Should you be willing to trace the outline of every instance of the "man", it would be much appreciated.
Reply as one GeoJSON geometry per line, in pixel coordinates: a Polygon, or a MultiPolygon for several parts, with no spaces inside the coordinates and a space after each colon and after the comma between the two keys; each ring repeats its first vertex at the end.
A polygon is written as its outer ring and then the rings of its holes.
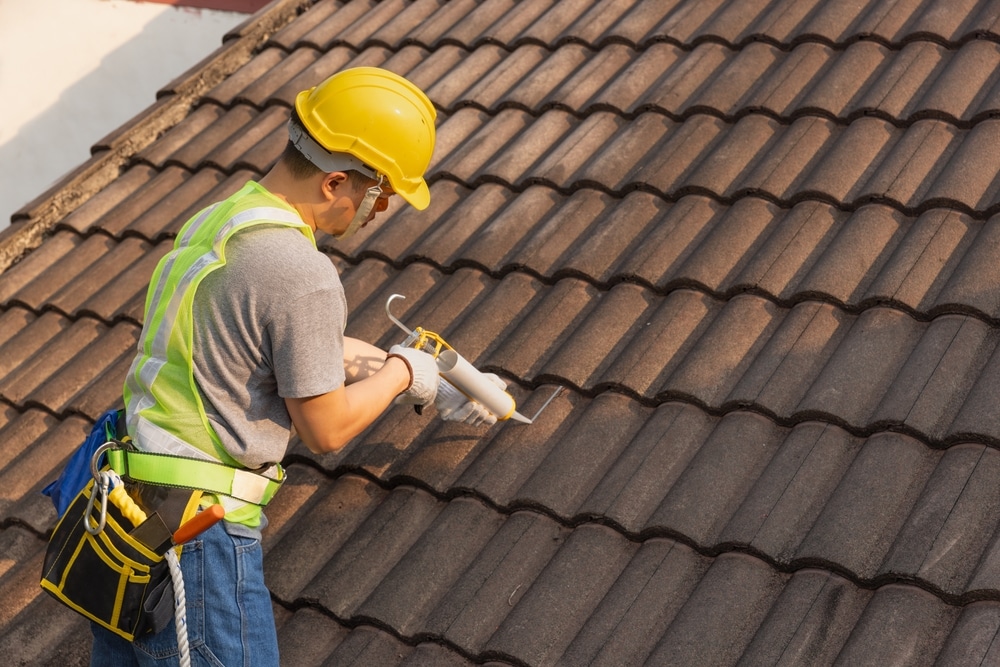
{"type": "MultiPolygon", "coordinates": [[[[139,350],[125,384],[127,430],[138,450],[172,455],[179,466],[191,459],[225,463],[234,489],[231,496],[200,480],[198,467],[179,472],[192,488],[206,490],[200,505],[222,504],[226,518],[184,547],[181,559],[188,613],[187,622],[192,664],[278,665],[277,644],[269,594],[263,582],[260,531],[266,523],[261,510],[282,476],[280,466],[292,428],[313,453],[338,451],[396,401],[422,405],[436,400],[443,416],[480,424],[488,418],[451,390],[438,394],[439,377],[434,358],[420,351],[396,346],[389,353],[343,334],[347,309],[341,281],[328,258],[316,249],[313,233],[318,229],[340,239],[369,223],[394,194],[421,210],[430,202],[424,175],[433,150],[435,110],[426,96],[406,79],[378,68],[359,68],[342,71],[297,97],[289,128],[289,143],[277,164],[257,183],[251,182],[232,197],[197,214],[180,232],[173,251],[163,258],[151,280],[139,350]]],[[[173,627],[129,642],[95,624],[92,665],[177,664],[177,640],[173,627]]]]}

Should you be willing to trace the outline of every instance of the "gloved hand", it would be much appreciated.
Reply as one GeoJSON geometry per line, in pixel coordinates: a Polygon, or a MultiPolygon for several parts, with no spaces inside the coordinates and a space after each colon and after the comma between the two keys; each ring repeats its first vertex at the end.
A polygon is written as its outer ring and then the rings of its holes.
{"type": "MultiPolygon", "coordinates": [[[[484,425],[490,426],[496,423],[497,419],[487,408],[480,403],[470,399],[447,380],[441,378],[434,404],[442,420],[460,422],[476,426],[484,425]]],[[[506,389],[507,384],[495,374],[485,373],[485,377],[502,389],[506,389]]]]}
{"type": "Polygon", "coordinates": [[[411,381],[410,386],[394,400],[398,403],[418,405],[422,406],[434,401],[437,393],[440,377],[436,361],[433,356],[422,351],[396,344],[389,349],[388,357],[396,357],[402,359],[407,365],[410,371],[411,381]]]}

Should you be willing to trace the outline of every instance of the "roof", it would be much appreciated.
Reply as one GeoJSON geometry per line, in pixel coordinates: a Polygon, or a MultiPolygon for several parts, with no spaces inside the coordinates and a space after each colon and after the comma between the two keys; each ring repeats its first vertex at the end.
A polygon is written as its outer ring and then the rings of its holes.
{"type": "Polygon", "coordinates": [[[924,2],[503,0],[276,0],[225,37],[219,50],[162,90],[152,107],[94,146],[92,158],[19,212],[0,238],[0,483],[0,651],[21,664],[87,664],[88,625],[42,593],[36,582],[55,511],[39,493],[102,411],[116,405],[139,332],[147,279],[188,215],[264,173],[285,144],[284,125],[294,93],[349,65],[379,65],[403,74],[427,91],[439,112],[438,145],[429,175],[433,203],[424,212],[400,208],[347,242],[319,241],[342,275],[351,311],[348,334],[388,346],[400,337],[384,312],[390,294],[399,319],[440,333],[470,361],[507,379],[523,414],[534,415],[559,386],[565,388],[530,426],[502,423],[485,431],[393,408],[338,455],[316,456],[294,441],[285,460],[290,479],[270,507],[264,561],[287,665],[654,665],[991,664],[1000,653],[1000,483],[1000,297],[1000,150],[1000,10],[994,2],[928,0],[924,2]]]}

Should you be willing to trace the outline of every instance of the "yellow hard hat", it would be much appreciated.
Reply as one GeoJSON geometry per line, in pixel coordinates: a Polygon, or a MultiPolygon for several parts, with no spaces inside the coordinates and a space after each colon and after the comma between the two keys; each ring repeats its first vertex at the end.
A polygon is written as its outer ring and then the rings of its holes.
{"type": "Polygon", "coordinates": [[[336,73],[318,85],[298,94],[295,101],[295,108],[305,129],[322,148],[333,153],[347,153],[387,178],[394,191],[420,211],[428,206],[430,197],[424,174],[431,160],[435,142],[435,109],[425,94],[408,80],[390,71],[373,67],[357,67],[336,73]]]}

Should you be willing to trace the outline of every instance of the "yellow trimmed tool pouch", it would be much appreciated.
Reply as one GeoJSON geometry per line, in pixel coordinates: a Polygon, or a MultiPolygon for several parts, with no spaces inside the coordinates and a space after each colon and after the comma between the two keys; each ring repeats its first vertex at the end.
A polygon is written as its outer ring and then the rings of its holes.
{"type": "Polygon", "coordinates": [[[95,483],[92,479],[73,501],[53,531],[45,557],[41,586],[57,599],[81,614],[130,641],[136,637],[163,629],[173,619],[173,597],[168,566],[163,556],[154,552],[130,535],[133,526],[114,503],[107,503],[103,529],[92,535],[87,529],[85,517],[93,527],[100,524],[101,501],[89,502],[95,491],[95,483]]]}

